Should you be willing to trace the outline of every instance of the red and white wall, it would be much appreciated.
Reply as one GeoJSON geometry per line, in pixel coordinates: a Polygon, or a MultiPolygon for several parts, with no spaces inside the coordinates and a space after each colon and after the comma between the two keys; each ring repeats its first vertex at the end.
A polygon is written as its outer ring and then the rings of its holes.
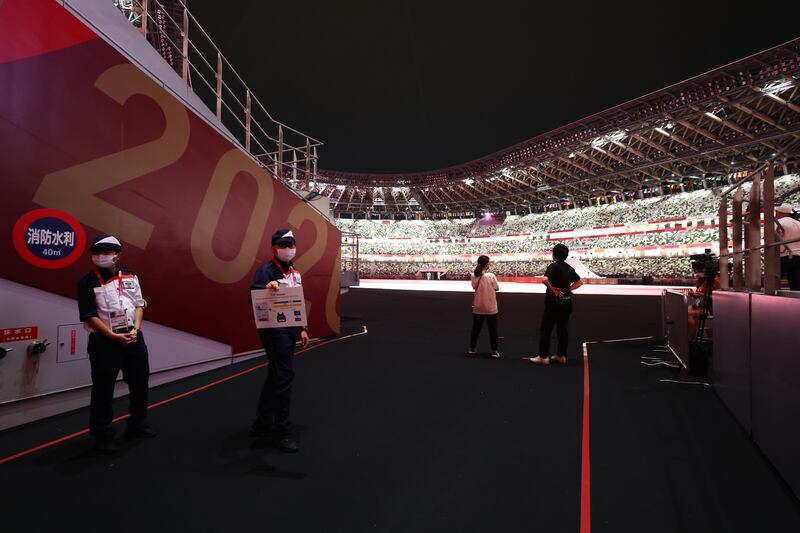
{"type": "Polygon", "coordinates": [[[278,228],[291,228],[299,241],[296,265],[303,274],[312,337],[323,337],[339,332],[340,231],[231,142],[226,132],[198,107],[193,94],[176,90],[181,81],[108,1],[79,0],[83,13],[69,10],[56,0],[0,0],[0,234],[0,331],[37,326],[37,337],[52,342],[41,356],[29,356],[24,349],[31,340],[0,342],[15,349],[0,361],[0,403],[24,396],[33,396],[89,383],[88,361],[58,362],[59,327],[78,322],[77,303],[73,308],[77,279],[91,268],[86,244],[100,233],[113,233],[123,242],[122,264],[138,273],[148,305],[144,318],[150,323],[151,366],[156,370],[259,347],[247,293],[255,269],[271,256],[270,235],[278,228]],[[129,43],[125,46],[115,45],[114,35],[129,43]],[[30,242],[35,231],[42,239],[30,242]]]}

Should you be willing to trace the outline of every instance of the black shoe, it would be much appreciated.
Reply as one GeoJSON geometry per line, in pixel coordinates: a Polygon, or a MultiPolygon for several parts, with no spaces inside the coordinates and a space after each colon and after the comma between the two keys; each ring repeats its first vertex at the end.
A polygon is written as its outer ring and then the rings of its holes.
{"type": "Polygon", "coordinates": [[[113,439],[113,434],[109,436],[109,435],[100,436],[96,437],[95,441],[94,450],[100,453],[109,454],[119,451],[113,439]]]}
{"type": "Polygon", "coordinates": [[[143,425],[136,427],[128,427],[125,432],[125,436],[127,439],[148,438],[153,438],[157,436],[157,432],[148,426],[143,424],[143,425]]]}
{"type": "Polygon", "coordinates": [[[278,440],[276,446],[278,449],[286,453],[294,453],[299,451],[299,445],[294,439],[289,436],[285,436],[278,440]]]}

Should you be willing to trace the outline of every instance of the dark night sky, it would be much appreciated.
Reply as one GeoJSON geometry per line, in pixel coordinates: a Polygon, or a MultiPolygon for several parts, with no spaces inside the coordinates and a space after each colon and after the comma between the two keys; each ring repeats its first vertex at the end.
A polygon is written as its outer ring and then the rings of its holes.
{"type": "Polygon", "coordinates": [[[729,1],[549,2],[499,0],[478,2],[445,0],[341,1],[188,0],[189,8],[272,114],[279,120],[325,142],[320,153],[320,168],[361,172],[403,172],[432,170],[475,159],[588,115],[797,37],[796,22],[800,10],[793,1],[761,1],[742,11],[729,1]]]}

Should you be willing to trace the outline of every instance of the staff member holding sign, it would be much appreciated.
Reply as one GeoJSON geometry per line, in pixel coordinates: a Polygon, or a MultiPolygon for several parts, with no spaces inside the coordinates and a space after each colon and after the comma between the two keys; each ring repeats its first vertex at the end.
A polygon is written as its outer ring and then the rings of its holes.
{"type": "MultiPolygon", "coordinates": [[[[308,342],[308,334],[305,327],[289,326],[291,321],[279,315],[278,321],[284,320],[287,326],[281,327],[259,328],[258,332],[269,361],[266,380],[263,385],[258,403],[256,417],[252,425],[251,436],[268,439],[282,451],[291,453],[299,450],[298,444],[291,436],[289,415],[292,383],[294,378],[293,361],[296,341],[299,339],[304,348],[308,342]]],[[[292,261],[296,253],[296,242],[291,230],[281,229],[272,235],[272,249],[274,256],[272,260],[263,264],[256,272],[251,290],[267,289],[277,291],[282,288],[302,286],[301,274],[293,267],[292,261]]]]}
{"type": "Polygon", "coordinates": [[[94,269],[83,276],[78,283],[78,302],[81,321],[90,333],[88,344],[88,351],[90,358],[92,383],[89,428],[96,441],[96,450],[104,452],[115,452],[112,403],[115,385],[120,369],[130,391],[130,415],[125,433],[126,438],[148,438],[156,436],[155,432],[144,423],[147,410],[149,370],[148,351],[140,331],[145,303],[136,273],[118,266],[122,244],[115,237],[101,234],[93,243],[90,249],[94,269]]]}

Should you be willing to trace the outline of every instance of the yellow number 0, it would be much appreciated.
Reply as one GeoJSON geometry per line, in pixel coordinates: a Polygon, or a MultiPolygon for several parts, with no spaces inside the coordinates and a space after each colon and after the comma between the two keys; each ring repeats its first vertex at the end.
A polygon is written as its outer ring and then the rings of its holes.
{"type": "Polygon", "coordinates": [[[195,263],[200,271],[210,279],[219,283],[236,283],[246,276],[255,261],[273,201],[273,180],[260,166],[238,149],[234,148],[225,153],[218,162],[195,222],[191,238],[191,250],[195,263]],[[257,197],[247,227],[241,249],[236,257],[230,261],[221,259],[213,252],[212,245],[214,233],[235,176],[240,172],[247,172],[256,180],[258,187],[257,197]]]}

